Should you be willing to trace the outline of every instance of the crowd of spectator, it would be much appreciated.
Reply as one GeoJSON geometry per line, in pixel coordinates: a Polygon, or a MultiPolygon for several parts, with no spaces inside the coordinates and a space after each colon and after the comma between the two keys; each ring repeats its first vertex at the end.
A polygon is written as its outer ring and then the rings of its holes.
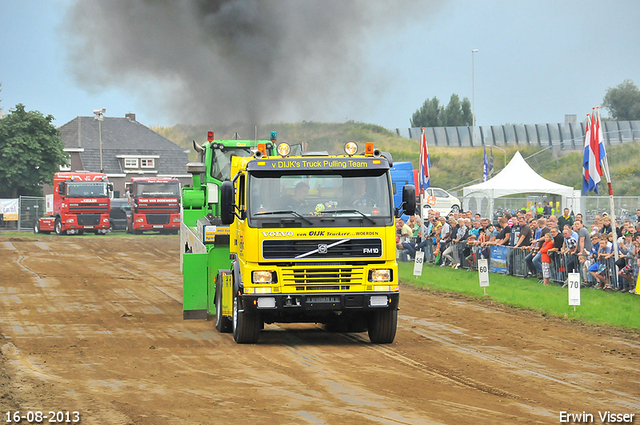
{"type": "Polygon", "coordinates": [[[635,219],[612,223],[611,217],[606,213],[596,215],[591,224],[585,224],[582,214],[572,214],[566,207],[559,216],[545,206],[535,206],[517,211],[513,216],[509,211],[497,218],[497,224],[472,212],[452,212],[447,216],[442,216],[438,211],[430,210],[425,222],[418,215],[410,216],[407,222],[401,219],[396,221],[397,243],[399,260],[412,262],[418,249],[426,253],[425,261],[444,267],[474,269],[479,258],[491,258],[491,246],[507,246],[507,273],[525,278],[537,278],[541,284],[548,285],[552,282],[566,286],[568,273],[580,273],[582,287],[634,294],[640,266],[640,208],[635,219]],[[614,237],[618,247],[618,259],[614,255],[614,237]]]}

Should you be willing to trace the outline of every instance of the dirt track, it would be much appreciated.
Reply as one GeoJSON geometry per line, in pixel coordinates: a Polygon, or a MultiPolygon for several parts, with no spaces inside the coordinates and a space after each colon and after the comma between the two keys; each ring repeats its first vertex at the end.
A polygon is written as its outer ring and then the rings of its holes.
{"type": "Polygon", "coordinates": [[[141,238],[102,236],[16,238],[0,237],[0,423],[6,423],[6,411],[79,411],[83,424],[213,424],[217,423],[292,424],[371,424],[559,424],[560,412],[591,413],[599,424],[598,411],[635,414],[635,423],[640,423],[640,339],[636,333],[573,324],[480,301],[402,287],[398,333],[392,345],[371,345],[366,334],[332,334],[312,325],[267,325],[258,345],[236,345],[230,334],[217,334],[213,321],[182,321],[178,237],[141,238]]]}

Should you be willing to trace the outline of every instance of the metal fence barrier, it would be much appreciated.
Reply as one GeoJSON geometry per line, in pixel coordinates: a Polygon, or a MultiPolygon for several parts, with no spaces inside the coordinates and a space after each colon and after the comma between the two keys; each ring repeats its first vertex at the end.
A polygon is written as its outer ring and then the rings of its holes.
{"type": "MultiPolygon", "coordinates": [[[[616,265],[613,257],[599,262],[600,266],[598,274],[602,279],[593,276],[579,261],[578,256],[556,252],[551,252],[550,281],[562,286],[568,282],[568,274],[575,272],[580,274],[581,283],[586,286],[594,286],[600,283],[621,288],[629,285],[624,283],[618,275],[619,269],[616,265]]],[[[467,270],[478,270],[478,259],[486,258],[491,266],[491,259],[488,250],[477,245],[470,245],[465,242],[455,243],[451,242],[441,249],[440,254],[450,247],[451,251],[447,253],[447,259],[457,265],[467,270]]],[[[529,272],[525,259],[530,252],[523,248],[505,247],[507,251],[507,274],[523,278],[527,276],[529,272]]],[[[424,263],[434,264],[436,259],[436,246],[430,237],[419,248],[420,241],[412,240],[416,247],[425,253],[424,263]]],[[[638,274],[638,269],[636,261],[632,261],[633,270],[631,276],[632,282],[636,281],[638,274]]],[[[413,259],[403,259],[402,254],[398,254],[400,261],[412,261],[413,259]]],[[[398,250],[406,256],[407,250],[398,250]]]]}
{"type": "MultiPolygon", "coordinates": [[[[580,150],[583,146],[586,124],[586,119],[584,122],[566,123],[511,124],[487,126],[425,127],[425,135],[428,145],[433,146],[468,147],[477,146],[538,146],[542,147],[551,146],[564,150],[580,150]]],[[[640,121],[602,121],[605,143],[611,145],[631,142],[640,138],[640,121]]],[[[395,128],[396,134],[419,142],[421,136],[422,128],[418,127],[410,128],[395,128]]]]}
{"type": "Polygon", "coordinates": [[[18,230],[26,230],[33,229],[34,226],[39,217],[43,217],[46,213],[45,197],[20,196],[19,207],[18,230]]]}

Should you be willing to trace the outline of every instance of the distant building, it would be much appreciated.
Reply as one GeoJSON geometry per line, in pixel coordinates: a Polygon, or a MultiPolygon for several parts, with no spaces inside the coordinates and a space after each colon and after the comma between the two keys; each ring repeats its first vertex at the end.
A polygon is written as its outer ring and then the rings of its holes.
{"type": "MultiPolygon", "coordinates": [[[[83,171],[98,172],[103,171],[114,184],[114,197],[123,197],[125,192],[125,182],[129,182],[132,177],[178,177],[182,184],[191,183],[191,175],[186,173],[186,165],[188,161],[188,154],[185,149],[136,121],[135,114],[129,113],[123,118],[105,117],[101,124],[102,150],[100,146],[99,122],[93,117],[78,117],[59,127],[65,146],[64,150],[70,154],[70,166],[61,171],[83,171]]],[[[51,188],[45,186],[44,194],[52,193],[51,188]]]]}

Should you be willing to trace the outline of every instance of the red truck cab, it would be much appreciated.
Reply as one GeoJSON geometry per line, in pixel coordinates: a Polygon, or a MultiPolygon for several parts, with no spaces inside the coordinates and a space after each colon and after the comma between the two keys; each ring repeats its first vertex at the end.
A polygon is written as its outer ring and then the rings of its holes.
{"type": "Polygon", "coordinates": [[[132,211],[127,217],[127,232],[139,234],[145,231],[154,230],[163,233],[177,234],[180,227],[180,185],[179,180],[170,178],[133,177],[127,185],[127,196],[132,211]]]}
{"type": "Polygon", "coordinates": [[[107,234],[110,230],[109,216],[110,206],[110,195],[114,185],[109,182],[106,174],[85,172],[58,172],[54,176],[53,194],[46,196],[46,216],[39,218],[34,227],[34,233],[50,233],[54,231],[57,235],[70,234],[82,234],[86,231],[90,231],[96,234],[107,234]]]}

